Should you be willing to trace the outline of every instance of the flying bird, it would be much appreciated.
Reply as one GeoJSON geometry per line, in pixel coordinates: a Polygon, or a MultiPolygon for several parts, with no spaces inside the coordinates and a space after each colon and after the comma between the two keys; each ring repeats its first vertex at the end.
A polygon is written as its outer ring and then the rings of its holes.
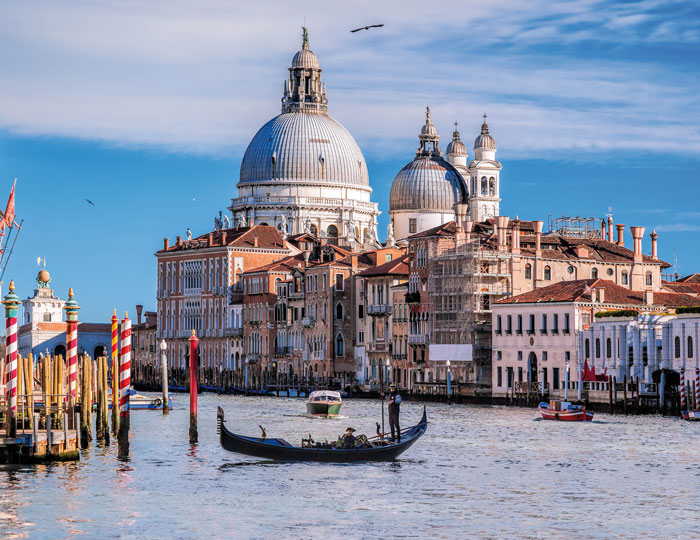
{"type": "Polygon", "coordinates": [[[85,200],[90,204],[90,205],[95,206],[95,204],[93,202],[86,198],[85,200]]]}
{"type": "Polygon", "coordinates": [[[375,25],[370,25],[363,27],[358,28],[350,31],[353,33],[357,32],[361,30],[368,30],[371,28],[375,28],[382,27],[385,25],[383,24],[373,24],[375,25]]]}

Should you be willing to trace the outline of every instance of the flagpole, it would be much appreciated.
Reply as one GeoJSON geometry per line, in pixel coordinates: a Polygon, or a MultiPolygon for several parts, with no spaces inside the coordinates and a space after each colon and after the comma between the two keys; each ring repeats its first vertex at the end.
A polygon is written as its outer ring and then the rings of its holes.
{"type": "MultiPolygon", "coordinates": [[[[19,226],[18,224],[18,229],[15,234],[15,237],[11,248],[3,267],[2,268],[2,273],[0,273],[0,281],[1,281],[12,254],[20,231],[23,220],[21,220],[19,226]]],[[[9,240],[9,234],[8,236],[8,242],[9,240]]],[[[3,258],[4,256],[4,251],[3,253],[3,258]]],[[[0,261],[1,263],[1,258],[0,261]]]]}

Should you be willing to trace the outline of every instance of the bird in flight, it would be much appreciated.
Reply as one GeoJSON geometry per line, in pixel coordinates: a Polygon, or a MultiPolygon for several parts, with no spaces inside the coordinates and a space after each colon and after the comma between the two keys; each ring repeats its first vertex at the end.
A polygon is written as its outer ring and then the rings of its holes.
{"type": "Polygon", "coordinates": [[[93,202],[86,198],[85,200],[90,204],[90,205],[95,206],[95,204],[93,202]]]}
{"type": "Polygon", "coordinates": [[[361,30],[367,30],[371,28],[375,28],[382,27],[385,25],[383,24],[373,24],[375,25],[370,25],[363,27],[357,28],[353,30],[351,30],[351,33],[353,33],[357,32],[361,30]]]}

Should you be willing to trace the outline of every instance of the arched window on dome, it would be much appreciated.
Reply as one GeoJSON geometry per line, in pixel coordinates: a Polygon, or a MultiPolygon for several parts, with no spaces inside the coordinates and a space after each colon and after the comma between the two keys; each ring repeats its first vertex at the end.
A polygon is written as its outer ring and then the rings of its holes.
{"type": "Polygon", "coordinates": [[[327,229],[327,233],[328,237],[333,238],[337,238],[338,236],[338,230],[336,226],[334,225],[330,225],[327,229]]]}
{"type": "Polygon", "coordinates": [[[488,186],[487,178],[486,177],[482,177],[481,182],[481,195],[485,195],[487,194],[488,186]]]}
{"type": "Polygon", "coordinates": [[[319,156],[319,162],[321,170],[321,179],[324,180],[326,179],[326,172],[325,159],[322,153],[319,156]]]}
{"type": "Polygon", "coordinates": [[[275,177],[276,167],[276,151],[271,158],[271,164],[272,172],[271,176],[275,177]]]}
{"type": "Polygon", "coordinates": [[[492,176],[489,181],[489,194],[490,196],[494,196],[496,195],[495,180],[492,176]]]}

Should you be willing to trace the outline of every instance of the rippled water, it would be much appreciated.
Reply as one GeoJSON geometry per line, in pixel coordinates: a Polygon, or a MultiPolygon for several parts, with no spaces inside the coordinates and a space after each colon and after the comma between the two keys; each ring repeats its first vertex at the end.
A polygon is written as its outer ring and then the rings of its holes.
{"type": "MultiPolygon", "coordinates": [[[[700,425],[662,417],[624,417],[599,414],[595,423],[573,424],[539,421],[535,410],[498,407],[428,405],[429,428],[425,436],[394,463],[340,465],[269,462],[225,452],[217,443],[215,405],[224,406],[229,429],[256,436],[262,423],[270,437],[283,436],[295,444],[310,431],[315,439],[334,439],[350,425],[370,435],[381,411],[377,402],[350,399],[344,403],[340,420],[307,419],[302,399],[225,397],[204,394],[199,397],[199,446],[188,445],[188,395],[175,395],[175,409],[167,418],[152,410],[132,413],[131,461],[116,460],[116,443],[106,448],[95,445],[82,453],[80,462],[42,466],[0,467],[0,536],[11,538],[184,538],[483,538],[700,538],[700,425]]],[[[402,424],[406,427],[418,421],[422,405],[415,403],[402,404],[402,424]]]]}

